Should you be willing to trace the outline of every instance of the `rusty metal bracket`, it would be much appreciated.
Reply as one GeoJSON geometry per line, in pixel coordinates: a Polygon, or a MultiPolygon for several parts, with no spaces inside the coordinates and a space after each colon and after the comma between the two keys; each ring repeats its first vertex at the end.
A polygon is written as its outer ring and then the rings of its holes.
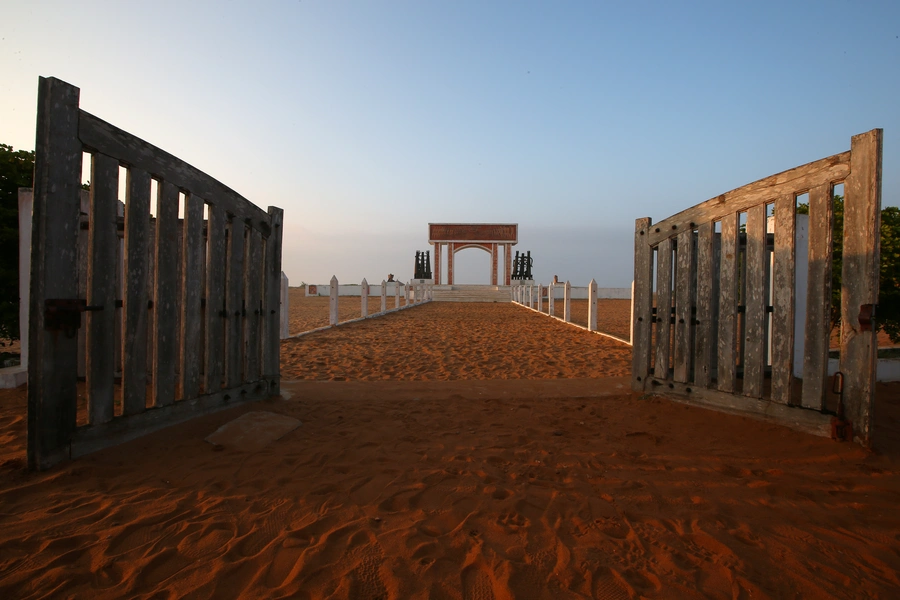
{"type": "Polygon", "coordinates": [[[103,306],[89,306],[84,299],[45,299],[44,325],[46,330],[53,331],[64,331],[69,338],[74,337],[77,331],[81,326],[81,313],[87,311],[96,311],[103,310],[103,306]]]}
{"type": "Polygon", "coordinates": [[[862,304],[860,308],[858,319],[860,326],[860,331],[873,331],[873,323],[875,311],[875,305],[871,304],[862,304]]]}

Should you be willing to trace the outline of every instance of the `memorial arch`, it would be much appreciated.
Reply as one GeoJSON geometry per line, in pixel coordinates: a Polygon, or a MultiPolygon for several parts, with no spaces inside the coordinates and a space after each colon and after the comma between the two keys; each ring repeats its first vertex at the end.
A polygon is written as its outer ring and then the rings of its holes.
{"type": "Polygon", "coordinates": [[[500,246],[504,248],[504,285],[511,285],[511,248],[518,243],[518,224],[495,224],[475,223],[471,224],[429,223],[429,244],[434,245],[434,282],[437,286],[442,284],[453,285],[454,281],[453,268],[453,258],[456,252],[471,247],[483,249],[491,254],[491,285],[498,285],[498,257],[500,246]],[[443,281],[442,264],[442,253],[447,251],[447,265],[446,282],[443,281]]]}

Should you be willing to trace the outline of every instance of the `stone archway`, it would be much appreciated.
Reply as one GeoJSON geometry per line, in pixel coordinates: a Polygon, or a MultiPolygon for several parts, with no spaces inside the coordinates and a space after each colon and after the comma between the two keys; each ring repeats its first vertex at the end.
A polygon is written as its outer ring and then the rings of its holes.
{"type": "Polygon", "coordinates": [[[429,244],[434,245],[434,281],[436,285],[441,285],[443,279],[441,257],[445,247],[447,252],[447,272],[446,283],[451,286],[454,282],[453,275],[453,258],[456,252],[463,249],[473,247],[484,249],[491,254],[491,285],[498,285],[498,255],[500,246],[504,247],[504,260],[505,264],[504,285],[511,285],[511,248],[518,243],[518,224],[486,224],[482,223],[466,224],[429,223],[429,244]]]}

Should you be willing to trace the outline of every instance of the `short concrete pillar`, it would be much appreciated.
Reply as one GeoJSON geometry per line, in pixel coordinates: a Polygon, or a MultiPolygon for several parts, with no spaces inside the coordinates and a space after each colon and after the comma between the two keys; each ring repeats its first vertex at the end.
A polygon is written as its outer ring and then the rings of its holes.
{"type": "Polygon", "coordinates": [[[281,277],[280,312],[280,339],[286,339],[289,335],[289,281],[285,273],[282,270],[281,277]]]}
{"type": "Polygon", "coordinates": [[[592,279],[589,284],[588,289],[588,331],[597,331],[598,288],[596,281],[592,279]]]}
{"type": "Polygon", "coordinates": [[[551,282],[548,286],[548,314],[551,316],[555,316],[555,297],[554,299],[555,291],[555,284],[551,282]]]}
{"type": "Polygon", "coordinates": [[[381,286],[381,301],[380,312],[382,313],[386,312],[386,298],[387,298],[386,294],[387,288],[385,279],[383,280],[381,286]]]}
{"type": "Polygon", "coordinates": [[[564,286],[564,322],[571,322],[571,286],[569,281],[567,280],[564,286]]]}
{"type": "Polygon", "coordinates": [[[395,309],[400,307],[400,282],[396,281],[394,283],[395,309]]]}
{"type": "Polygon", "coordinates": [[[538,284],[537,291],[537,310],[542,313],[543,310],[543,288],[542,284],[538,284]]]}
{"type": "Polygon", "coordinates": [[[368,301],[369,287],[366,279],[364,278],[361,283],[361,317],[368,317],[368,301]]]}
{"type": "Polygon", "coordinates": [[[329,324],[333,326],[338,324],[339,312],[338,308],[339,304],[338,287],[338,281],[335,275],[330,280],[330,291],[329,314],[329,324]]]}

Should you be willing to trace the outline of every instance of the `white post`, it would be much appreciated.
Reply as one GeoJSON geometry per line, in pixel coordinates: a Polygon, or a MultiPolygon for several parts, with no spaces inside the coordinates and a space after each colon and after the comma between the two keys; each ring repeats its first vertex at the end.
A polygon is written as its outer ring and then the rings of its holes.
{"type": "Polygon", "coordinates": [[[395,307],[393,308],[399,308],[400,304],[400,283],[397,281],[394,282],[395,294],[394,292],[395,298],[395,307]]]}
{"type": "Polygon", "coordinates": [[[629,336],[629,341],[632,345],[634,342],[633,338],[634,320],[634,281],[632,281],[631,288],[631,296],[630,313],[629,336]]]}
{"type": "Polygon", "coordinates": [[[387,281],[383,280],[381,286],[381,307],[380,309],[381,313],[386,312],[386,282],[387,281]]]}
{"type": "Polygon", "coordinates": [[[338,324],[339,313],[338,310],[338,281],[335,275],[330,280],[330,292],[329,315],[329,323],[333,326],[338,324]]]}
{"type": "Polygon", "coordinates": [[[537,297],[537,309],[539,312],[543,312],[543,288],[542,284],[538,284],[537,297]]]}
{"type": "Polygon", "coordinates": [[[588,289],[588,331],[597,331],[598,291],[598,287],[595,279],[592,279],[589,284],[588,289]]]}
{"type": "Polygon", "coordinates": [[[28,362],[30,278],[33,195],[33,188],[19,188],[18,193],[19,239],[19,326],[20,348],[20,366],[27,371],[28,362]]]}
{"type": "Polygon", "coordinates": [[[571,286],[569,281],[567,280],[564,287],[564,321],[568,323],[571,321],[571,286]]]}
{"type": "Polygon", "coordinates": [[[555,316],[555,285],[552,281],[548,286],[548,314],[551,316],[555,316]]]}
{"type": "Polygon", "coordinates": [[[366,278],[364,278],[361,283],[361,317],[368,317],[368,299],[369,287],[366,278]]]}
{"type": "Polygon", "coordinates": [[[281,277],[280,312],[280,339],[284,339],[289,337],[289,281],[285,273],[282,270],[281,277]]]}

